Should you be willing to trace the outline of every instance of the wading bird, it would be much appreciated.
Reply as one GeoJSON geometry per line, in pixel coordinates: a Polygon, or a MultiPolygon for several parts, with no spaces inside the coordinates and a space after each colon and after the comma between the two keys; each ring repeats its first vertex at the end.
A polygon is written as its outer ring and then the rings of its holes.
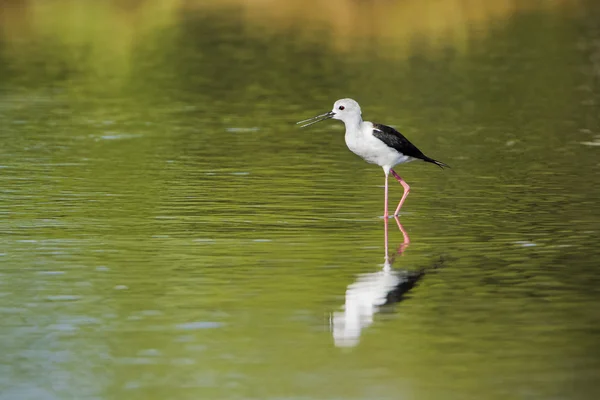
{"type": "Polygon", "coordinates": [[[388,176],[390,171],[394,177],[404,188],[404,193],[393,215],[397,216],[411,188],[392,168],[396,165],[419,159],[442,167],[450,167],[425,155],[398,131],[391,127],[384,125],[362,120],[361,109],[358,103],[351,98],[337,100],[334,104],[332,111],[298,122],[302,128],[331,118],[343,121],[346,127],[345,140],[348,148],[367,162],[381,166],[385,174],[385,204],[384,217],[388,218],[388,176]]]}

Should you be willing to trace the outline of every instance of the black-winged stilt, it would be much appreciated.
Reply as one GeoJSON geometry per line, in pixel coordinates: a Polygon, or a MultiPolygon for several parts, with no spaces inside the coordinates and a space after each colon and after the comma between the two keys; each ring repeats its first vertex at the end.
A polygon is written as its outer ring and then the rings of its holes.
{"type": "Polygon", "coordinates": [[[343,121],[346,128],[345,141],[349,149],[369,163],[376,164],[383,168],[385,175],[385,203],[384,218],[388,218],[388,176],[390,172],[404,188],[404,193],[393,215],[397,216],[411,188],[392,168],[396,165],[419,159],[442,167],[450,167],[425,155],[398,131],[391,127],[384,125],[362,120],[361,109],[358,103],[351,98],[337,100],[334,104],[332,111],[298,122],[303,127],[331,118],[343,121]]]}

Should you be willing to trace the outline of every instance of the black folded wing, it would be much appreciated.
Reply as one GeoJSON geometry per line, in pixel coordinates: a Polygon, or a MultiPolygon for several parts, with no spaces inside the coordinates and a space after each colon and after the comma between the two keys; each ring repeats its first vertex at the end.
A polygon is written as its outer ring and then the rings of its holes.
{"type": "Polygon", "coordinates": [[[393,128],[385,125],[373,123],[373,136],[384,142],[387,146],[394,149],[405,156],[423,160],[437,165],[441,167],[448,167],[448,165],[433,159],[425,155],[414,145],[399,132],[393,128]]]}

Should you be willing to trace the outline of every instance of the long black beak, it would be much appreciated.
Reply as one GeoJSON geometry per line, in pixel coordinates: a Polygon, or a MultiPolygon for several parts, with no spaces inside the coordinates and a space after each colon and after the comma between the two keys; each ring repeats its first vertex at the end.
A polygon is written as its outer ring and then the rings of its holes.
{"type": "Polygon", "coordinates": [[[332,110],[330,112],[313,117],[302,121],[297,122],[297,124],[303,124],[299,127],[303,128],[316,123],[319,122],[332,118],[335,114],[332,110]]]}

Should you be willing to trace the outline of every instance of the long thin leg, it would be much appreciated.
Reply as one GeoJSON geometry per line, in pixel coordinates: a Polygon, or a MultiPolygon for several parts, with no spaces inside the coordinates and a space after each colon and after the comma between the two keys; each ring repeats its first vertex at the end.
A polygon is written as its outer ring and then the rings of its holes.
{"type": "Polygon", "coordinates": [[[385,239],[384,237],[385,244],[384,242],[385,254],[385,264],[389,264],[389,260],[388,243],[388,217],[384,218],[384,233],[385,239]]]}
{"type": "Polygon", "coordinates": [[[385,176],[385,183],[384,206],[384,230],[385,250],[385,259],[387,263],[388,257],[388,174],[386,171],[385,176]]]}
{"type": "Polygon", "coordinates": [[[397,181],[402,185],[404,189],[404,193],[394,213],[394,217],[395,216],[399,215],[399,212],[410,191],[410,187],[394,170],[390,170],[390,171],[397,181]]]}
{"type": "Polygon", "coordinates": [[[388,210],[388,173],[386,173],[385,176],[385,183],[384,206],[384,218],[386,218],[387,219],[389,215],[388,210]]]}

